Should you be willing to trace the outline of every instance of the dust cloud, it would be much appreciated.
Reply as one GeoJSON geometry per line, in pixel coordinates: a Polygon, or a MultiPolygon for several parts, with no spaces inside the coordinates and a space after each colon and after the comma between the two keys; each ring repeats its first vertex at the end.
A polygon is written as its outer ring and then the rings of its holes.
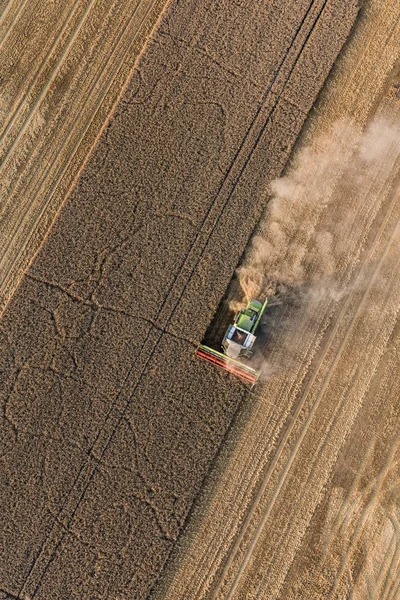
{"type": "Polygon", "coordinates": [[[279,302],[279,297],[299,293],[317,302],[322,296],[340,300],[346,293],[349,285],[345,274],[352,246],[350,241],[356,229],[361,236],[364,224],[358,221],[356,205],[360,203],[360,194],[364,188],[368,191],[367,180],[371,186],[375,177],[391,163],[387,159],[395,151],[400,152],[400,125],[391,123],[386,118],[376,117],[363,133],[357,124],[349,120],[341,120],[335,123],[328,133],[316,140],[312,147],[306,147],[300,151],[287,175],[272,182],[266,195],[267,213],[237,273],[243,297],[231,303],[231,308],[236,311],[251,298],[262,299],[268,296],[272,302],[279,302]]]}

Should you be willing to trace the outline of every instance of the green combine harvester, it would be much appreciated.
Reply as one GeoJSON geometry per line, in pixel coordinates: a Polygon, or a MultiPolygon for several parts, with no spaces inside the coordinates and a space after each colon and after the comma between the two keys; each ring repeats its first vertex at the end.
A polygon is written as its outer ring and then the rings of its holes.
{"type": "Polygon", "coordinates": [[[235,316],[234,323],[228,327],[222,341],[222,345],[223,353],[204,345],[199,345],[196,351],[196,355],[234,374],[244,380],[254,385],[260,375],[260,371],[256,370],[240,360],[241,358],[248,359],[252,357],[253,353],[253,348],[256,338],[255,334],[260,322],[268,302],[267,298],[263,304],[256,300],[250,300],[245,309],[240,310],[235,316]]]}

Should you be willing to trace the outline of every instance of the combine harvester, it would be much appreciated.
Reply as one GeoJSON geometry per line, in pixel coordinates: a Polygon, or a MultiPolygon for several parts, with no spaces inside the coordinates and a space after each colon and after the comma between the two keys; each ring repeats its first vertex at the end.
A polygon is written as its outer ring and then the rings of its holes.
{"type": "Polygon", "coordinates": [[[245,308],[236,314],[233,325],[229,325],[222,341],[222,345],[223,353],[213,349],[205,345],[199,345],[195,354],[201,358],[215,364],[220,367],[234,374],[249,383],[253,386],[259,378],[260,371],[249,366],[240,360],[240,358],[250,359],[253,354],[253,348],[256,338],[255,333],[259,325],[268,302],[266,298],[264,304],[256,300],[250,300],[245,308]]]}

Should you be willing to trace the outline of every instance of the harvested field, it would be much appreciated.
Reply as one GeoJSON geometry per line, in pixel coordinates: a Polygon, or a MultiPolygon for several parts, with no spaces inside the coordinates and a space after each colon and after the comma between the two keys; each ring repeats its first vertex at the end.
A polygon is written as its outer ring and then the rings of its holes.
{"type": "Polygon", "coordinates": [[[1,344],[2,458],[1,498],[8,526],[1,535],[0,588],[19,598],[91,598],[146,598],[156,583],[240,402],[247,396],[247,389],[224,373],[218,373],[192,356],[196,344],[203,335],[264,206],[263,186],[281,173],[306,117],[357,17],[357,4],[325,0],[265,3],[243,2],[226,4],[172,0],[151,38],[118,105],[43,246],[7,308],[0,323],[1,344]]]}
{"type": "Polygon", "coordinates": [[[399,483],[399,273],[400,105],[397,93],[399,50],[400,3],[366,2],[356,29],[320,99],[300,141],[288,178],[273,187],[280,202],[267,214],[260,241],[249,254],[239,278],[246,275],[246,284],[258,292],[266,287],[271,276],[301,290],[299,306],[274,309],[269,339],[264,344],[267,377],[264,384],[248,395],[206,485],[170,567],[154,597],[203,599],[338,599],[397,598],[400,592],[399,483]],[[362,144],[364,160],[354,158],[354,145],[366,124],[372,128],[362,144]],[[344,116],[351,121],[340,125],[338,139],[344,139],[341,150],[329,130],[344,116]],[[296,203],[285,202],[295,196],[296,203]]]}
{"type": "Polygon", "coordinates": [[[40,245],[121,91],[146,40],[167,0],[130,0],[126,2],[95,0],[45,0],[37,1],[9,0],[0,11],[0,54],[1,66],[0,127],[0,167],[1,186],[0,211],[0,315],[40,245]]]}

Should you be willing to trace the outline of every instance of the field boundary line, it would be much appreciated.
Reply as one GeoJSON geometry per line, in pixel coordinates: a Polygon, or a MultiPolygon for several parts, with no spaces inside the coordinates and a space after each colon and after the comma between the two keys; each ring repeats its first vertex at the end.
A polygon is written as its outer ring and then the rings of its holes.
{"type": "Polygon", "coordinates": [[[39,220],[31,229],[31,234],[27,244],[22,245],[17,252],[5,277],[0,292],[0,316],[4,313],[11,298],[16,289],[21,282],[23,277],[22,271],[26,271],[34,260],[49,232],[51,226],[58,214],[66,198],[70,193],[86,164],[91,151],[82,154],[82,147],[90,140],[86,137],[91,131],[91,127],[97,122],[97,129],[91,137],[90,148],[95,145],[104,131],[115,108],[126,88],[128,79],[133,71],[135,63],[142,52],[145,37],[152,31],[170,0],[155,0],[148,14],[149,19],[144,21],[131,43],[129,50],[133,52],[134,61],[129,61],[128,66],[124,63],[119,68],[114,70],[115,75],[108,88],[108,92],[115,84],[115,80],[121,76],[120,88],[113,99],[107,100],[107,95],[102,99],[78,144],[73,150],[57,184],[46,202],[45,210],[41,210],[39,220]],[[73,169],[69,175],[68,169],[74,156],[79,156],[79,164],[77,169],[73,169]],[[98,122],[105,110],[109,111],[104,116],[104,123],[98,122]],[[57,201],[53,206],[51,202],[56,195],[57,201]],[[29,248],[33,243],[34,252],[30,252],[29,248]]]}

